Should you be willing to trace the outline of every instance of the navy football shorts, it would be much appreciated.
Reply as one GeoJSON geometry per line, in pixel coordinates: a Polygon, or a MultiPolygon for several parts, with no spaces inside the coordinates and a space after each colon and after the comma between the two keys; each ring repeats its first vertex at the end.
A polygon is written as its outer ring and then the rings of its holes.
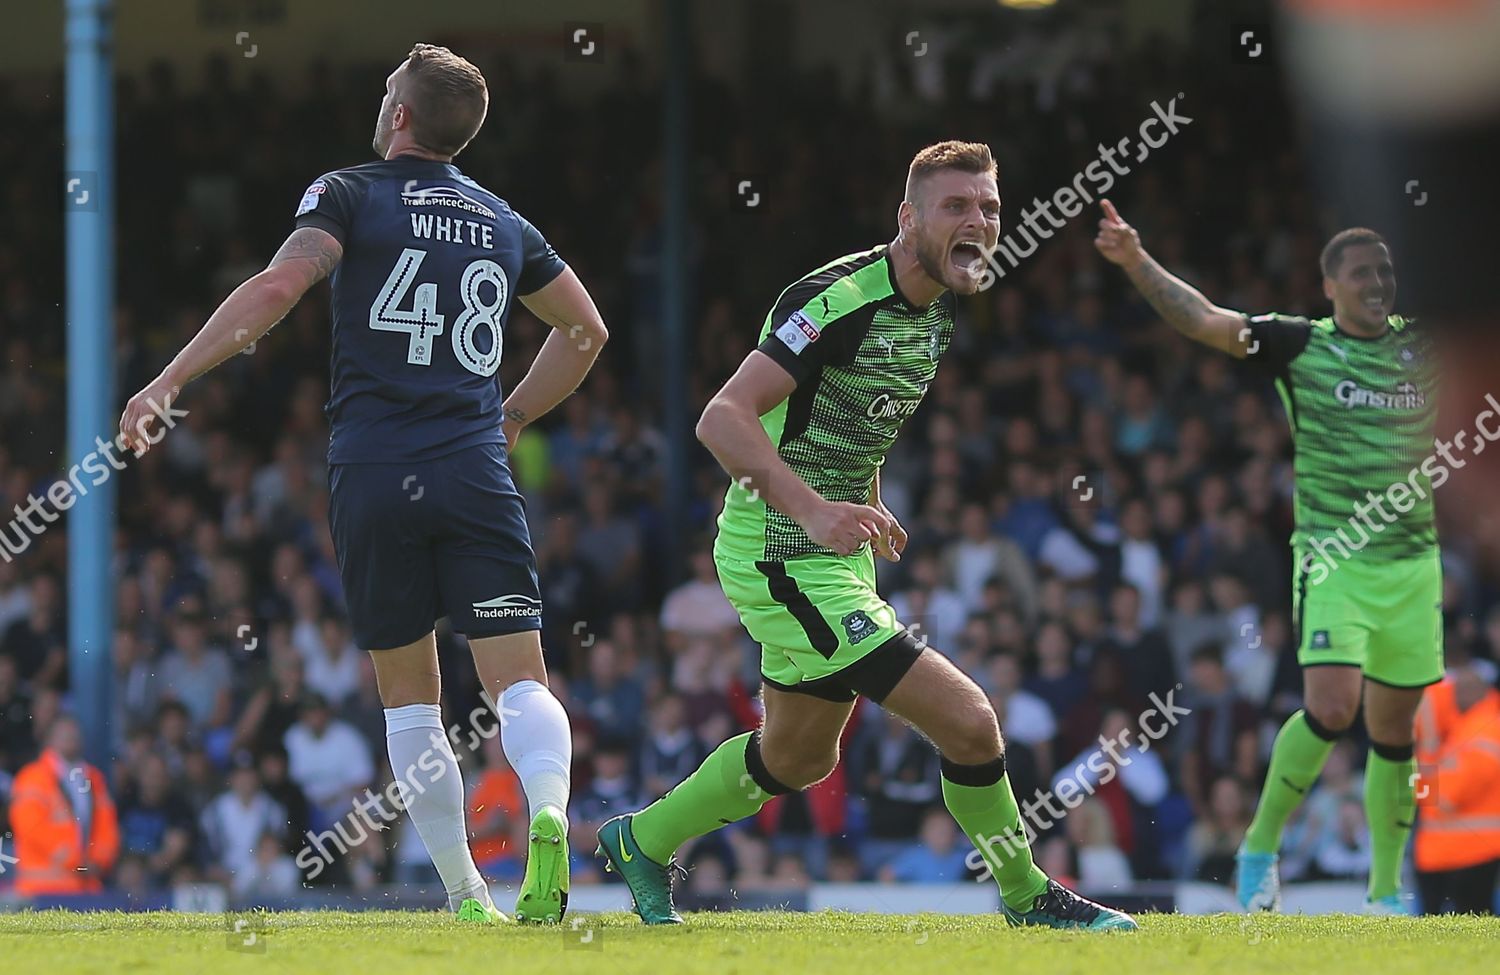
{"type": "Polygon", "coordinates": [[[530,542],[523,498],[513,484],[502,444],[482,444],[422,462],[344,464],[331,466],[329,518],[356,644],[364,650],[392,649],[410,644],[432,630],[436,620],[446,615],[455,631],[474,638],[541,628],[541,603],[534,555],[530,542]]]}

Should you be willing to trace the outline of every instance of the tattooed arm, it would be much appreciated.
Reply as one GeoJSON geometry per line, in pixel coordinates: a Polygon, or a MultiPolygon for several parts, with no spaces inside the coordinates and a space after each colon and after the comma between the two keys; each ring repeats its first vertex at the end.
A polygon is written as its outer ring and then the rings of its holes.
{"type": "Polygon", "coordinates": [[[1143,250],[1136,230],[1122,220],[1109,200],[1101,200],[1105,218],[1100,221],[1095,246],[1108,260],[1122,267],[1132,282],[1162,318],[1186,336],[1240,358],[1246,357],[1250,335],[1244,316],[1237,312],[1216,306],[1195,288],[1168,272],[1143,250]]]}
{"type": "Polygon", "coordinates": [[[254,343],[287,314],[313,285],[328,275],[342,258],[342,246],[336,238],[321,229],[303,226],[289,236],[266,269],[249,278],[224,300],[197,334],[164,369],[161,374],[130,400],[119,425],[127,445],[142,454],[151,441],[145,435],[152,418],[160,414],[150,404],[167,405],[180,391],[183,386],[254,343]]]}

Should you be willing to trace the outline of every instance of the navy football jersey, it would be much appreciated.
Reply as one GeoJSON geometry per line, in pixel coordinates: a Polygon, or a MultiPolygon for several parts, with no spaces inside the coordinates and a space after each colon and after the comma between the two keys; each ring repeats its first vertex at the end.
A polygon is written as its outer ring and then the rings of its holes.
{"type": "Polygon", "coordinates": [[[343,169],[320,177],[308,187],[296,211],[296,226],[322,229],[340,240],[344,255],[332,275],[332,335],[329,460],[330,464],[427,460],[478,444],[503,443],[501,395],[497,378],[506,320],[516,297],[536,292],[556,278],[566,267],[539,232],[502,200],[447,163],[404,156],[343,169]]]}

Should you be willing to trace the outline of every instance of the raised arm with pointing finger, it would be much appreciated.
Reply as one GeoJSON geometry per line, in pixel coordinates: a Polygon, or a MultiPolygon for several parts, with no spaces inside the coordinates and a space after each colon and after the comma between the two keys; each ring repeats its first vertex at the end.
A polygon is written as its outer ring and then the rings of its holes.
{"type": "Polygon", "coordinates": [[[1123,220],[1109,200],[1100,201],[1105,216],[1100,221],[1095,246],[1105,258],[1121,267],[1138,290],[1161,316],[1184,335],[1240,358],[1245,358],[1250,337],[1243,314],[1216,306],[1198,290],[1167,271],[1143,249],[1137,231],[1123,220]]]}

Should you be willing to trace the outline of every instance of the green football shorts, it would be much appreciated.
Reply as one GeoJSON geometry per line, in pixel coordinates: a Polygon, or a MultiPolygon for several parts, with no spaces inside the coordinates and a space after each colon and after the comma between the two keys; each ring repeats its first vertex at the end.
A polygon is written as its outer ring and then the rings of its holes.
{"type": "Polygon", "coordinates": [[[722,588],[753,639],[762,645],[761,669],[764,682],[777,690],[801,692],[832,701],[849,701],[861,694],[880,702],[921,652],[920,642],[897,619],[895,611],[876,591],[873,555],[867,550],[849,556],[807,555],[783,561],[745,561],[714,557],[722,588]]]}
{"type": "Polygon", "coordinates": [[[1298,660],[1302,667],[1337,664],[1359,666],[1366,678],[1392,687],[1413,688],[1434,684],[1443,678],[1442,569],[1438,550],[1403,559],[1384,559],[1362,551],[1347,559],[1323,559],[1303,547],[1295,545],[1293,611],[1297,622],[1298,660]]]}

